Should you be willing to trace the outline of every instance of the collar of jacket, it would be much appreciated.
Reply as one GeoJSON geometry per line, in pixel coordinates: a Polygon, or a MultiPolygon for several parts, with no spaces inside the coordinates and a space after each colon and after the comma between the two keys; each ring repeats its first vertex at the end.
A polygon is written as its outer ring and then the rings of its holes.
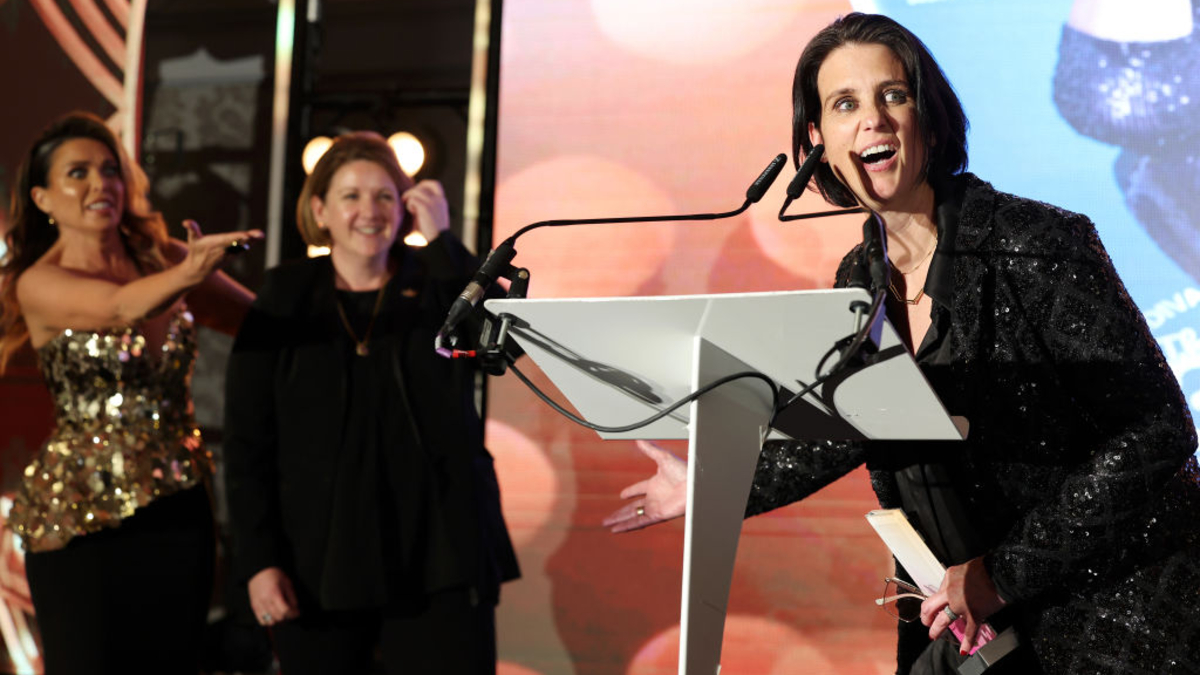
{"type": "Polygon", "coordinates": [[[930,263],[930,268],[924,288],[925,293],[942,306],[950,306],[955,286],[954,271],[954,258],[965,251],[975,250],[991,231],[992,227],[991,211],[993,199],[989,185],[972,174],[965,173],[953,177],[936,188],[936,207],[938,235],[938,244],[930,263]]]}

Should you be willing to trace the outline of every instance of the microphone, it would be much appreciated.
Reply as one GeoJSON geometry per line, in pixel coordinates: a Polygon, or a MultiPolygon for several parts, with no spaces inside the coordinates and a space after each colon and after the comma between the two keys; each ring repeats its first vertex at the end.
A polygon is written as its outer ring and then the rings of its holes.
{"type": "Polygon", "coordinates": [[[886,290],[888,281],[888,267],[885,248],[883,241],[883,224],[878,215],[874,214],[863,223],[863,235],[864,253],[871,281],[871,291],[876,293],[886,290]]]}
{"type": "Polygon", "coordinates": [[[442,342],[445,337],[450,334],[461,321],[467,317],[493,283],[506,272],[516,253],[513,236],[501,242],[499,246],[489,254],[466,287],[453,302],[443,325],[437,334],[436,345],[437,351],[444,356],[450,356],[448,350],[443,354],[442,342]]]}
{"type": "Polygon", "coordinates": [[[823,144],[817,144],[810,151],[786,190],[786,197],[778,215],[779,220],[783,222],[804,219],[863,212],[863,208],[842,209],[795,215],[784,215],[787,209],[793,201],[801,196],[819,165],[825,149],[823,144]]]}
{"type": "Polygon", "coordinates": [[[470,313],[496,279],[508,273],[511,262],[515,256],[515,240],[528,231],[539,227],[594,224],[614,224],[648,222],[659,222],[724,219],[740,214],[762,198],[770,186],[781,172],[787,158],[785,154],[779,153],[768,165],[747,190],[745,202],[736,210],[720,213],[649,216],[540,221],[523,227],[502,242],[486,259],[465,289],[452,304],[446,320],[435,338],[435,349],[440,355],[450,358],[454,353],[444,346],[445,339],[470,313]]]}
{"type": "MultiPolygon", "coordinates": [[[[751,203],[757,203],[763,197],[770,186],[776,179],[781,172],[786,162],[787,158],[785,154],[779,153],[771,162],[751,185],[747,190],[746,195],[746,200],[751,203]]],[[[789,186],[789,194],[791,189],[789,186]]]]}
{"type": "MultiPolygon", "coordinates": [[[[824,147],[821,143],[813,147],[785,191],[789,202],[799,197],[807,186],[816,170],[824,153],[824,147]]],[[[784,207],[786,210],[787,202],[784,207]]]]}

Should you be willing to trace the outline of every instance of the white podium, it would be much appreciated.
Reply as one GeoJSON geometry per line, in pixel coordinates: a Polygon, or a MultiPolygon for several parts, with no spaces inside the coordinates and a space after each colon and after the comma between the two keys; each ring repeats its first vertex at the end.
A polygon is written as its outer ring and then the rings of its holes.
{"type": "MultiPolygon", "coordinates": [[[[817,365],[835,343],[853,332],[852,301],[871,301],[863,289],[626,298],[488,300],[485,305],[489,313],[514,317],[510,333],[588,422],[616,427],[644,419],[716,379],[739,372],[758,371],[793,393],[814,380],[817,365]]],[[[767,436],[772,404],[770,388],[758,379],[742,378],[719,387],[652,424],[630,432],[600,435],[607,439],[689,439],[688,511],[685,523],[679,674],[718,674],[726,610],[740,530],[761,444],[767,436]]],[[[806,396],[775,422],[776,433],[807,439],[908,439],[959,440],[963,437],[931,389],[892,327],[884,324],[878,353],[872,364],[839,376],[806,396]]]]}

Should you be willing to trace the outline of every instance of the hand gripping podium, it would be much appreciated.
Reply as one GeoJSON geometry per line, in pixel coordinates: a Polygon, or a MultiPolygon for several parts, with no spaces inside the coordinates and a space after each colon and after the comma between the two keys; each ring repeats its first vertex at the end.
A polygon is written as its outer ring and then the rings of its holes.
{"type": "MultiPolygon", "coordinates": [[[[485,307],[491,314],[512,316],[510,333],[588,422],[618,427],[642,420],[716,379],[739,372],[758,371],[792,393],[814,379],[818,364],[836,342],[854,332],[851,303],[871,300],[863,289],[625,298],[488,300],[485,307]]],[[[599,434],[606,439],[689,439],[689,459],[684,549],[679,671],[680,675],[717,675],[726,611],[740,530],[761,444],[770,432],[800,439],[915,439],[960,440],[964,437],[943,408],[892,327],[885,322],[873,364],[836,376],[795,404],[768,429],[773,403],[768,385],[757,378],[737,378],[649,425],[629,432],[599,434]]]]}

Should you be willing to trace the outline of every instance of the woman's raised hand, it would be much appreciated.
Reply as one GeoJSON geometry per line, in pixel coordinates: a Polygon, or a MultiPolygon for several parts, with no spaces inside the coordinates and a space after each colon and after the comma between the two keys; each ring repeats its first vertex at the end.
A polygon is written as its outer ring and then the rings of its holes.
{"type": "Polygon", "coordinates": [[[622,490],[619,497],[630,501],[603,520],[603,525],[610,528],[612,532],[617,533],[639,529],[684,515],[687,503],[687,463],[672,453],[648,441],[637,441],[637,447],[658,465],[652,477],[629,486],[622,490]]]}
{"type": "Polygon", "coordinates": [[[449,210],[442,185],[436,180],[422,180],[400,196],[404,207],[415,219],[414,229],[431,242],[450,227],[449,210]]]}
{"type": "Polygon", "coordinates": [[[208,235],[203,235],[197,222],[193,220],[184,220],[183,225],[187,233],[186,255],[180,263],[197,284],[202,281],[220,265],[232,248],[251,240],[260,240],[265,236],[261,230],[225,232],[208,235]]]}

